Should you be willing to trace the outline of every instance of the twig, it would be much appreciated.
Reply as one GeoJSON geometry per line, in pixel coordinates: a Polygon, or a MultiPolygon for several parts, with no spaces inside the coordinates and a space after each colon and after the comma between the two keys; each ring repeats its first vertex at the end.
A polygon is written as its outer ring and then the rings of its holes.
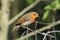
{"type": "MultiPolygon", "coordinates": [[[[35,32],[37,29],[36,30],[37,25],[37,20],[35,23],[35,32]]],[[[35,40],[37,40],[37,34],[35,34],[35,40]]]]}
{"type": "MultiPolygon", "coordinates": [[[[60,32],[59,30],[55,30],[51,31],[48,31],[44,37],[43,40],[47,39],[46,38],[46,35],[50,34],[48,33],[53,33],[60,32]]],[[[50,36],[50,38],[51,38],[51,37],[50,36]]]]}
{"type": "Polygon", "coordinates": [[[21,39],[25,33],[25,30],[21,36],[21,39]]]}
{"type": "Polygon", "coordinates": [[[48,31],[48,35],[49,33],[60,32],[60,30],[55,30],[53,31],[48,31]]]}
{"type": "MultiPolygon", "coordinates": [[[[24,28],[33,32],[35,30],[33,30],[29,28],[23,27],[24,28]]],[[[55,37],[49,34],[46,36],[49,36],[53,38],[55,37]]],[[[39,34],[45,35],[47,33],[40,33],[39,31],[39,34]]],[[[35,31],[35,33],[36,33],[36,32],[35,31]]]]}
{"type": "Polygon", "coordinates": [[[27,25],[27,29],[26,36],[27,34],[26,39],[27,40],[28,40],[28,27],[27,25]]]}
{"type": "MultiPolygon", "coordinates": [[[[54,38],[54,36],[52,35],[48,34],[45,36],[48,36],[54,38]]],[[[41,33],[39,34],[45,35],[47,33],[41,33]]]]}
{"type": "Polygon", "coordinates": [[[49,34],[46,33],[43,39],[44,40],[47,38],[45,37],[49,34]]]}
{"type": "MultiPolygon", "coordinates": [[[[40,33],[45,30],[49,29],[59,24],[60,24],[60,19],[59,21],[52,23],[47,26],[45,26],[35,31],[28,34],[28,37],[32,36],[40,32],[40,33]]],[[[26,37],[26,35],[21,38],[24,39],[26,38],[26,37]]],[[[22,39],[20,38],[16,40],[20,40],[22,39]]]]}
{"type": "MultiPolygon", "coordinates": [[[[52,19],[54,23],[55,21],[55,15],[52,15],[52,19]]],[[[54,31],[55,40],[57,40],[56,35],[56,33],[54,31]]],[[[55,29],[55,27],[53,27],[53,32],[55,29]]],[[[55,11],[55,13],[56,13],[56,12],[55,11]]]]}
{"type": "Polygon", "coordinates": [[[11,24],[21,16],[26,12],[32,8],[37,4],[41,1],[40,0],[36,0],[35,2],[28,6],[24,9],[18,14],[9,21],[9,26],[11,24]]]}
{"type": "MultiPolygon", "coordinates": [[[[45,35],[43,39],[44,40],[46,39],[46,36],[51,32],[48,31],[45,35]]],[[[51,37],[50,38],[51,40],[51,37]]]]}

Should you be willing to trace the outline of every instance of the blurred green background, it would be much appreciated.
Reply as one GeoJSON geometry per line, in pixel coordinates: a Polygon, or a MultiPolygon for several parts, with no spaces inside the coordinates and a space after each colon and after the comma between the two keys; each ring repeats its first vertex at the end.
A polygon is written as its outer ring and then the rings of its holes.
{"type": "MultiPolygon", "coordinates": [[[[29,12],[34,11],[38,13],[40,17],[37,21],[45,23],[51,23],[51,22],[60,20],[60,0],[41,0],[38,4],[31,9],[26,12],[29,12]]],[[[10,13],[10,18],[9,19],[13,18],[15,16],[25,8],[34,2],[36,1],[34,0],[13,0],[15,1],[11,2],[10,13]]],[[[16,22],[15,20],[15,22],[11,24],[8,30],[8,40],[14,40],[15,38],[19,38],[21,36],[24,31],[26,31],[26,29],[22,28],[18,28],[20,29],[16,32],[14,32],[12,33],[11,31],[13,27],[16,22]]],[[[44,25],[46,24],[37,23],[37,28],[35,29],[39,29],[43,26],[46,26],[48,24],[44,25]]],[[[40,34],[37,34],[37,40],[42,40],[44,36],[40,34]]],[[[34,22],[33,24],[29,25],[29,29],[30,28],[34,30],[35,26],[34,28],[35,24],[34,22]]],[[[60,33],[56,33],[56,36],[57,40],[60,40],[60,33]]],[[[56,25],[55,30],[60,30],[60,25],[56,25]]],[[[29,37],[29,40],[35,40],[35,36],[31,36],[33,37],[29,37]]],[[[42,31],[45,32],[53,30],[53,28],[48,30],[42,31]]],[[[1,10],[1,5],[2,5],[0,0],[0,8],[1,10]]],[[[51,40],[49,39],[51,38],[47,37],[48,40],[51,40]]],[[[54,38],[51,39],[54,40],[54,38]]],[[[30,30],[29,32],[31,32],[30,30]]],[[[52,35],[54,35],[53,33],[52,35]]],[[[26,34],[26,33],[25,32],[25,34],[26,34]]]]}

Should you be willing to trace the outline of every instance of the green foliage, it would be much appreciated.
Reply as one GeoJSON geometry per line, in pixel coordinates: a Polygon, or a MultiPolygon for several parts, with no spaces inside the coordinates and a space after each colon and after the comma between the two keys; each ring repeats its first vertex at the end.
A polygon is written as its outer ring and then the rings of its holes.
{"type": "Polygon", "coordinates": [[[26,0],[27,4],[30,4],[34,2],[36,0],[26,0]]]}
{"type": "Polygon", "coordinates": [[[47,10],[51,10],[52,9],[50,5],[48,5],[43,9],[47,10]]]}
{"type": "Polygon", "coordinates": [[[59,0],[55,0],[49,5],[47,5],[44,9],[46,10],[43,15],[42,19],[44,22],[47,18],[50,10],[54,10],[54,11],[58,9],[60,9],[60,1],[59,0]]]}
{"type": "Polygon", "coordinates": [[[47,10],[47,12],[46,10],[43,16],[42,19],[44,22],[47,18],[49,14],[49,10],[47,10]]]}

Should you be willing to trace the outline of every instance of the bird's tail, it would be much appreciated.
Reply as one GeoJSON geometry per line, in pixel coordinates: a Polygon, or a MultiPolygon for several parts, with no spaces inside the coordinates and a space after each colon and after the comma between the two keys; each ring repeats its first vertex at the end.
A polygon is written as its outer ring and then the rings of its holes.
{"type": "Polygon", "coordinates": [[[20,25],[16,26],[11,30],[13,31],[17,30],[16,31],[18,30],[20,26],[18,26],[20,25]]]}

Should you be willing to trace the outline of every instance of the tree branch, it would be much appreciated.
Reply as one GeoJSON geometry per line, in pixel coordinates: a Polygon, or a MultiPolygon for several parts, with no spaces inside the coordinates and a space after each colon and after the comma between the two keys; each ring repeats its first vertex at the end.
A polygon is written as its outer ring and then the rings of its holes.
{"type": "MultiPolygon", "coordinates": [[[[28,34],[28,37],[32,36],[40,32],[40,33],[45,30],[49,29],[59,24],[60,24],[60,19],[59,21],[52,23],[47,26],[45,26],[35,31],[28,34]]],[[[16,40],[24,40],[27,36],[26,35],[22,37],[16,40]]]]}

